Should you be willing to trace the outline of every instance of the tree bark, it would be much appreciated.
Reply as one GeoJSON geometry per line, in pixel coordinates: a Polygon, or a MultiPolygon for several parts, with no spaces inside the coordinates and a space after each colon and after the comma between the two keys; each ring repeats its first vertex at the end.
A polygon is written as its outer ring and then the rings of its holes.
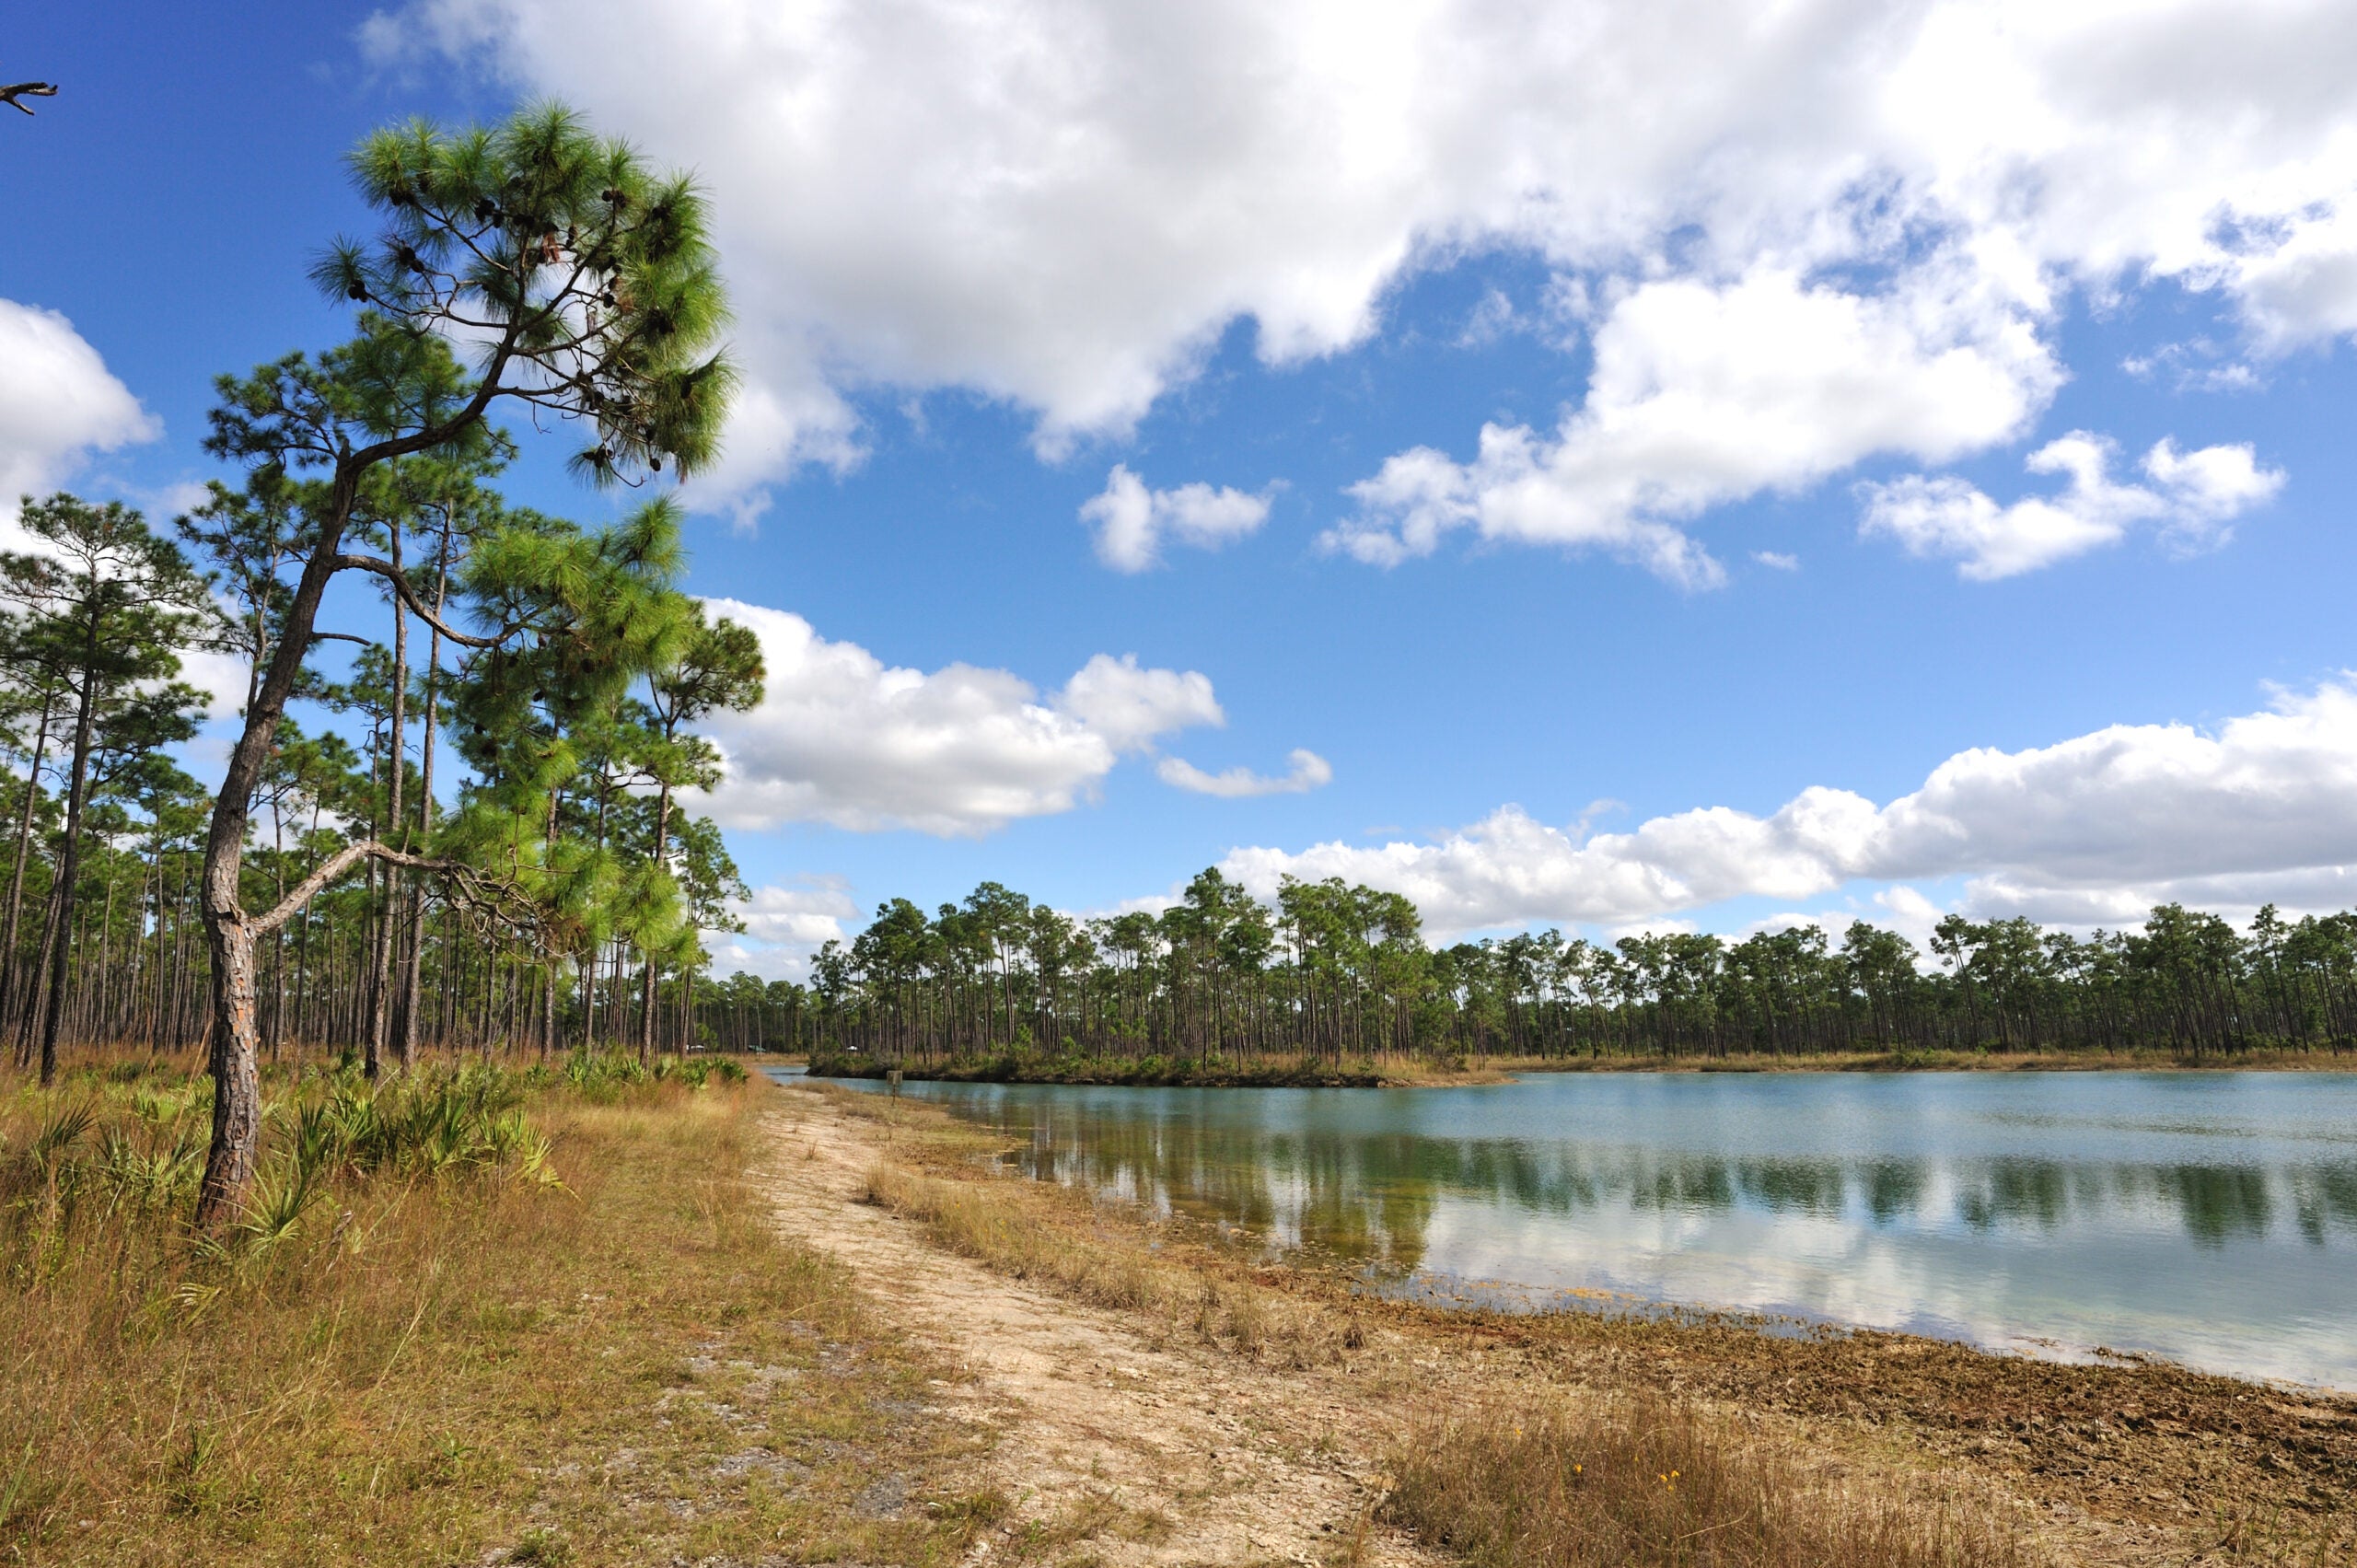
{"type": "MultiPolygon", "coordinates": [[[[382,916],[379,885],[389,873],[372,861],[364,868],[365,898],[354,962],[358,982],[355,993],[357,1037],[362,1045],[364,1076],[373,1084],[382,1074],[384,1038],[380,1027],[386,978],[379,965],[380,941],[386,923],[382,916]]],[[[373,730],[367,750],[370,765],[371,814],[367,825],[368,839],[374,841],[385,830],[386,823],[377,813],[386,799],[379,739],[384,730],[373,730]]]]}
{"type": "MultiPolygon", "coordinates": [[[[393,1005],[393,932],[401,880],[389,862],[379,866],[381,890],[373,960],[369,1047],[372,1069],[380,1063],[390,1041],[393,1005]]],[[[407,680],[406,613],[398,593],[393,598],[394,637],[393,671],[388,733],[385,832],[389,837],[404,827],[403,794],[407,680]]],[[[388,523],[391,560],[397,578],[401,565],[402,524],[396,518],[388,523]]],[[[410,1065],[405,1044],[397,1063],[405,1073],[410,1065]]]]}
{"type": "Polygon", "coordinates": [[[26,782],[26,794],[18,828],[4,936],[0,935],[0,1027],[4,1027],[17,1010],[19,988],[17,953],[22,891],[29,851],[30,832],[39,790],[38,781],[53,714],[53,693],[45,693],[36,743],[26,782]]]}
{"type": "Polygon", "coordinates": [[[343,524],[355,498],[361,466],[349,458],[339,463],[321,532],[289,604],[286,630],[248,708],[246,726],[231,752],[208,832],[201,900],[212,970],[214,1014],[210,1063],[215,1084],[212,1142],[198,1203],[197,1223],[215,1226],[231,1215],[252,1179],[258,1154],[260,1121],[253,939],[240,897],[240,873],[253,794],[274,742],[275,731],[299,676],[324,591],[333,573],[343,524]]]}
{"type": "MultiPolygon", "coordinates": [[[[85,630],[85,653],[82,685],[78,691],[64,833],[58,858],[57,920],[62,926],[71,921],[79,866],[80,834],[92,738],[100,620],[95,593],[85,630]]],[[[58,1038],[62,1024],[69,954],[65,942],[52,943],[49,982],[41,1026],[40,1083],[45,1087],[54,1083],[58,1038]]]]}
{"type": "MultiPolygon", "coordinates": [[[[399,1058],[405,1072],[412,1067],[418,1040],[417,1000],[421,985],[424,946],[424,884],[412,878],[409,896],[407,965],[401,986],[399,1058]]],[[[438,624],[430,628],[429,658],[421,738],[421,785],[418,803],[419,849],[430,845],[434,813],[433,781],[441,634],[438,624]]],[[[451,536],[446,520],[438,556],[435,609],[436,622],[447,616],[447,597],[451,536]]]]}

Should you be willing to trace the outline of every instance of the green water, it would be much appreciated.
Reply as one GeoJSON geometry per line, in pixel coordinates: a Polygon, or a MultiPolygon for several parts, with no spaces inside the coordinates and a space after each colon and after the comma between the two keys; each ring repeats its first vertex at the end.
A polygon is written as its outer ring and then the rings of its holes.
{"type": "Polygon", "coordinates": [[[2357,1074],[2066,1074],[1537,1075],[1502,1086],[1418,1090],[1211,1090],[912,1084],[904,1089],[1020,1140],[1026,1170],[1233,1227],[1272,1254],[1346,1260],[1378,1289],[1542,1307],[1574,1290],[1902,1330],[2073,1358],[2107,1347],[2243,1376],[2357,1388],[2357,1074]]]}

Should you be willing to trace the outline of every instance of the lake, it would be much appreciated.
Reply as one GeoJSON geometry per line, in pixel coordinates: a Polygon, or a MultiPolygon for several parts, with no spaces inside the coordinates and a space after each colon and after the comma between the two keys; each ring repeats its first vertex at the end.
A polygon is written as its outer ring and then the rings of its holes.
{"type": "Polygon", "coordinates": [[[1213,1090],[910,1083],[903,1091],[1017,1139],[1027,1171],[1217,1225],[1281,1259],[1346,1263],[1387,1292],[1534,1307],[1596,1299],[1727,1309],[1890,1329],[2077,1360],[2107,1347],[2236,1375],[2357,1389],[2357,1074],[1536,1074],[1497,1086],[1407,1090],[1213,1090]]]}

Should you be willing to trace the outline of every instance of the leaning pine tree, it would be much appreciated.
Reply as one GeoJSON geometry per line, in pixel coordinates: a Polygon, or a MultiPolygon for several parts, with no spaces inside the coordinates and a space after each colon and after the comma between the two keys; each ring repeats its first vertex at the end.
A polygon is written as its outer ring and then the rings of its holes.
{"type": "Polygon", "coordinates": [[[627,145],[594,135],[564,108],[538,106],[496,127],[449,135],[424,122],[371,135],[350,158],[359,191],[386,221],[374,242],[340,242],[314,272],[323,289],[363,308],[354,339],[315,361],[300,353],[221,383],[208,450],[257,470],[316,474],[320,485],[288,564],[299,569],[225,773],[207,840],[201,900],[214,980],[215,1124],[197,1219],[215,1225],[235,1212],[254,1172],[260,1132],[256,946],[337,877],[366,858],[449,878],[460,896],[479,896],[485,885],[463,861],[430,859],[374,840],[349,845],[265,912],[246,909],[239,877],[255,792],[268,767],[277,728],[315,641],[322,596],[336,574],[357,570],[383,577],[405,609],[447,640],[479,650],[503,642],[510,627],[474,636],[445,624],[390,561],[344,549],[372,470],[406,458],[459,449],[477,440],[502,403],[577,423],[587,434],[572,464],[593,483],[633,482],[643,474],[690,473],[711,459],[735,376],[716,340],[726,315],[701,195],[686,177],[650,170],[627,145]],[[473,350],[471,372],[452,354],[454,342],[473,350]]]}

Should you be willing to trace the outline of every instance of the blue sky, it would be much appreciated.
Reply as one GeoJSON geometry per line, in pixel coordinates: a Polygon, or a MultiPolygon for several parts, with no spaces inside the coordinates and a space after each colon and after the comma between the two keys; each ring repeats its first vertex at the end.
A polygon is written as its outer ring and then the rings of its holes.
{"type": "MultiPolygon", "coordinates": [[[[1151,18],[1083,0],[1031,7],[440,0],[411,7],[94,6],[14,19],[0,75],[61,82],[34,119],[0,116],[1,300],[0,478],[126,494],[159,512],[214,470],[199,449],[211,378],[343,330],[302,276],[320,243],[362,223],[337,159],[371,125],[417,113],[459,122],[552,92],[710,185],[752,392],[721,470],[695,489],[693,589],[751,608],[772,645],[772,705],[716,732],[737,769],[716,810],[757,896],[727,958],[779,972],[888,895],[939,902],[993,877],[1075,911],[1157,896],[1211,863],[1248,877],[1341,874],[1410,890],[1435,930],[1702,924],[1866,913],[1918,935],[1941,910],[2111,924],[2167,896],[2232,910],[2357,903],[2357,691],[2348,685],[2357,256],[2357,32],[2334,5],[2012,6],[1678,6],[1192,8],[1151,18]],[[1161,548],[1106,542],[1085,513],[1120,468],[1161,548]],[[1225,795],[1171,784],[1245,769],[1225,795]]],[[[521,499],[593,520],[610,511],[538,456],[514,476],[521,499]]]]}

